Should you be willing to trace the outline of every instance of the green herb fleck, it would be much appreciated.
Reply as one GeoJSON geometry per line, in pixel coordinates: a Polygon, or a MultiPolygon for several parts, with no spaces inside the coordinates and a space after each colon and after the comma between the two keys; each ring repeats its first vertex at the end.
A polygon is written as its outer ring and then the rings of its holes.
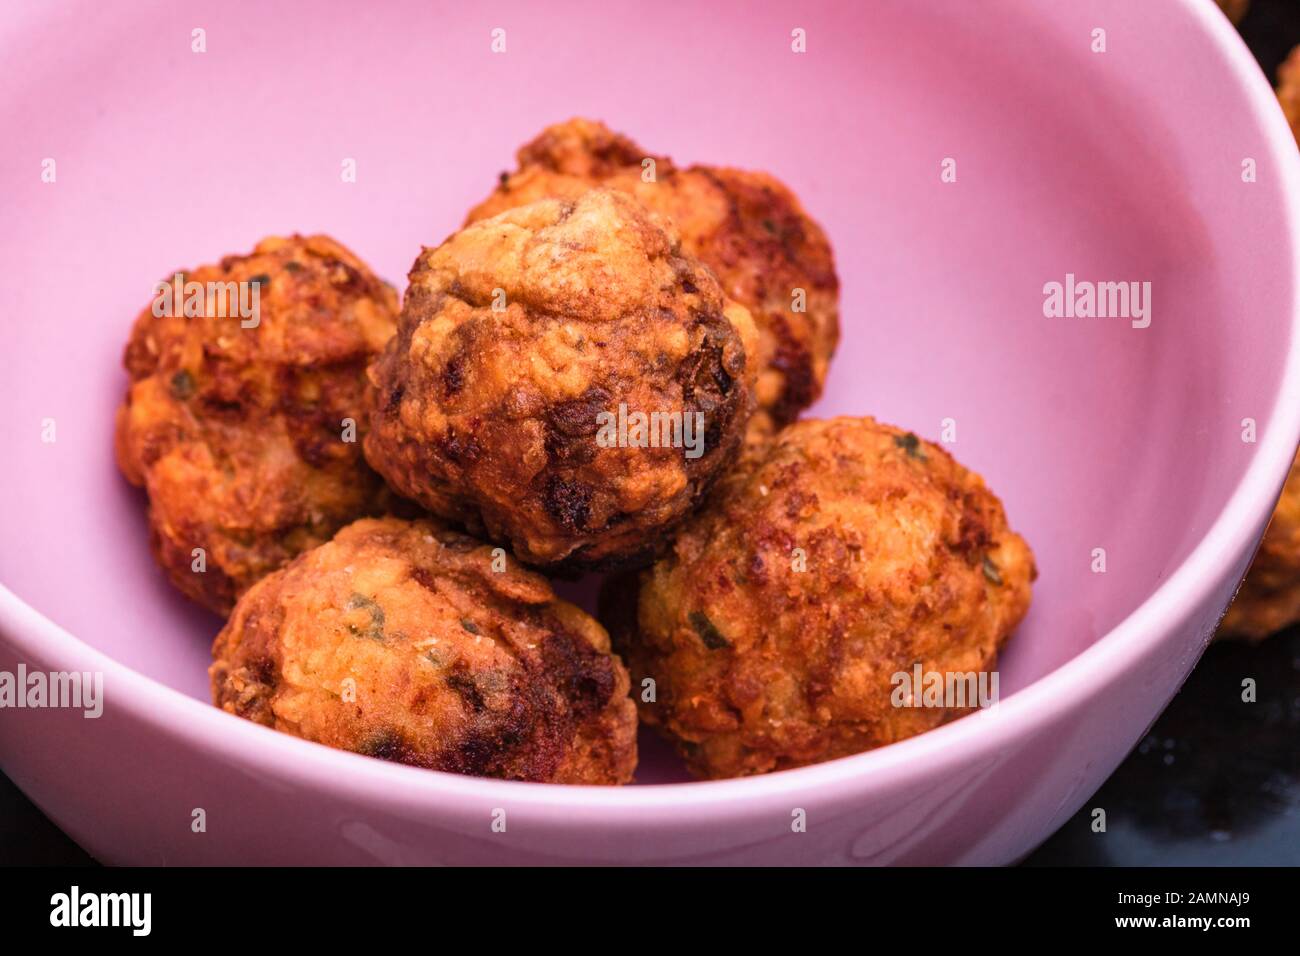
{"type": "Polygon", "coordinates": [[[982,563],[982,567],[983,573],[986,579],[993,584],[999,586],[1004,583],[999,570],[995,563],[985,554],[982,563]]]}
{"type": "Polygon", "coordinates": [[[894,441],[897,446],[905,451],[908,457],[924,461],[926,458],[919,439],[914,433],[909,432],[904,435],[894,437],[894,441]]]}
{"type": "Polygon", "coordinates": [[[385,616],[383,609],[372,599],[360,593],[353,593],[350,597],[346,607],[350,610],[364,609],[370,614],[370,626],[363,630],[351,624],[347,626],[352,634],[381,642],[385,640],[384,630],[385,616]]]}
{"type": "Polygon", "coordinates": [[[186,400],[193,395],[195,388],[195,383],[192,375],[186,370],[182,369],[176,372],[172,377],[170,384],[171,395],[178,400],[186,400]]]}
{"type": "Polygon", "coordinates": [[[730,648],[730,643],[705,613],[698,611],[692,611],[689,616],[690,624],[707,648],[712,649],[730,648]]]}
{"type": "Polygon", "coordinates": [[[480,634],[480,630],[474,622],[466,618],[462,618],[460,622],[461,625],[464,630],[472,634],[476,635],[480,634]]]}
{"type": "Polygon", "coordinates": [[[260,287],[269,286],[271,280],[269,275],[265,274],[258,274],[249,280],[250,284],[260,287]]]}
{"type": "Polygon", "coordinates": [[[762,223],[765,230],[771,234],[775,235],[778,231],[775,223],[771,219],[763,218],[762,223]]]}
{"type": "Polygon", "coordinates": [[[299,272],[302,268],[301,264],[295,261],[290,261],[285,264],[286,271],[293,273],[299,272]]]}

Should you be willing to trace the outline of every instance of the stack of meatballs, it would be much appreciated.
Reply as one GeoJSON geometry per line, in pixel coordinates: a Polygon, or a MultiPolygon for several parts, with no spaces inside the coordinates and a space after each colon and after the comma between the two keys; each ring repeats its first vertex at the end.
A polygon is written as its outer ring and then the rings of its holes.
{"type": "Polygon", "coordinates": [[[961,713],[957,708],[895,706],[891,676],[919,665],[931,673],[988,671],[1029,605],[1034,558],[983,481],[937,446],[868,418],[796,419],[820,394],[838,338],[838,282],[827,237],[786,187],[768,175],[710,166],[679,167],[596,122],[575,120],[549,128],[518,152],[519,165],[441,246],[421,250],[402,300],[347,249],[325,236],[278,238],[185,275],[192,282],[256,282],[261,296],[256,327],[214,315],[138,317],[125,353],[131,383],[115,429],[121,471],[147,493],[152,552],[175,586],[228,620],[213,644],[213,702],[230,713],[329,746],[436,770],[517,780],[586,784],[627,784],[636,770],[638,720],[661,731],[700,778],[756,774],[832,759],[917,734],[961,713]],[[557,597],[547,576],[605,572],[598,618],[557,597]],[[696,444],[683,447],[680,423],[699,423],[696,444]]]}

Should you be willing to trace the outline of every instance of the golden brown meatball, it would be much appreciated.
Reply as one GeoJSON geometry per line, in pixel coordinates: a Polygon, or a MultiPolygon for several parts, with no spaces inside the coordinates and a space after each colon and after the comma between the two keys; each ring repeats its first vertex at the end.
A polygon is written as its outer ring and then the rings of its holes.
{"type": "MultiPolygon", "coordinates": [[[[1300,458],[1292,466],[1270,524],[1246,577],[1220,625],[1217,636],[1255,642],[1300,621],[1300,458]]],[[[1300,47],[1296,47],[1279,70],[1277,95],[1296,139],[1300,145],[1300,47]]]]}
{"type": "Polygon", "coordinates": [[[575,200],[542,200],[467,227],[416,259],[396,336],[370,371],[376,393],[365,455],[395,490],[495,541],[510,543],[519,559],[542,566],[595,568],[644,559],[697,502],[736,452],[753,403],[745,352],[754,342],[753,324],[744,308],[727,302],[711,272],[682,251],[653,215],[622,193],[596,189],[575,200]],[[634,427],[634,416],[646,416],[649,428],[634,427]]]}
{"type": "Polygon", "coordinates": [[[1256,642],[1300,620],[1300,459],[1293,464],[1270,524],[1245,580],[1220,625],[1219,635],[1256,642]]]}
{"type": "Polygon", "coordinates": [[[631,140],[598,122],[577,118],[548,128],[518,152],[519,171],[503,177],[498,189],[468,215],[471,222],[546,196],[573,198],[597,184],[631,193],[649,208],[672,219],[681,235],[683,249],[703,262],[718,276],[725,294],[749,309],[759,330],[756,430],[768,433],[792,420],[819,396],[838,340],[838,282],[828,239],[788,188],[768,174],[701,165],[679,169],[666,157],[649,154],[631,140]],[[653,182],[645,164],[653,160],[653,182]]]}
{"type": "Polygon", "coordinates": [[[144,310],[136,321],[124,357],[131,384],[116,419],[116,457],[124,475],[148,493],[151,542],[157,561],[180,591],[218,613],[226,613],[249,585],[303,551],[329,539],[337,529],[360,516],[379,512],[387,495],[381,480],[365,465],[357,430],[365,424],[365,367],[395,331],[397,296],[343,246],[324,236],[264,239],[248,256],[233,256],[182,275],[180,300],[144,310]],[[195,315],[184,314],[192,282],[204,291],[192,297],[195,315]],[[239,295],[251,307],[255,288],[258,308],[239,311],[239,295]],[[230,283],[230,298],[209,283],[230,283]]]}
{"type": "Polygon", "coordinates": [[[636,716],[624,667],[609,651],[608,635],[592,617],[556,597],[543,576],[520,569],[511,558],[501,571],[494,570],[493,549],[431,520],[362,519],[255,585],[242,599],[214,643],[211,676],[215,704],[229,712],[288,733],[329,746],[430,769],[507,779],[563,783],[616,784],[629,782],[636,764],[636,716]]]}
{"type": "Polygon", "coordinates": [[[1284,113],[1290,125],[1298,144],[1300,144],[1300,45],[1292,50],[1286,61],[1279,67],[1277,94],[1284,113]]]}
{"type": "Polygon", "coordinates": [[[1002,506],[981,480],[938,447],[868,418],[799,421],[783,430],[763,454],[752,454],[717,487],[711,506],[683,528],[670,553],[648,570],[613,581],[602,596],[602,613],[638,689],[641,717],[673,740],[695,775],[729,777],[784,769],[856,753],[922,732],[961,712],[957,707],[895,705],[917,699],[932,677],[990,671],[1000,648],[1028,609],[1035,568],[1030,548],[1007,525],[1002,506]],[[919,664],[924,678],[913,697],[895,694],[919,664]],[[646,702],[646,678],[654,680],[654,702],[646,702]]]}
{"type": "Polygon", "coordinates": [[[1216,0],[1217,4],[1234,24],[1238,24],[1244,17],[1249,7],[1249,0],[1216,0]]]}

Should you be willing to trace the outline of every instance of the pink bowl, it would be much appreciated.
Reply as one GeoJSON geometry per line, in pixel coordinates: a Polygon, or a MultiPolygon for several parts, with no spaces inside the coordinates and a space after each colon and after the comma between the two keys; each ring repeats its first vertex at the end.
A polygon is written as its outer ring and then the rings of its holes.
{"type": "Polygon", "coordinates": [[[95,857],[113,863],[602,862],[1003,863],[1023,855],[1084,803],[1168,702],[1200,655],[1260,536],[1300,436],[1300,368],[1294,348],[1300,179],[1295,146],[1259,70],[1210,0],[1025,4],[1019,0],[883,0],[873,4],[549,5],[497,4],[488,16],[455,4],[342,5],[332,22],[316,2],[275,6],[167,3],[7,10],[0,46],[10,80],[0,97],[7,148],[0,155],[10,322],[2,398],[0,669],[102,671],[106,707],[98,720],[72,710],[6,710],[0,720],[0,764],[24,791],[95,857]],[[118,477],[111,456],[111,417],[125,385],[118,358],[130,324],[160,275],[250,248],[264,233],[325,231],[347,243],[389,279],[400,279],[421,244],[440,241],[540,126],[575,114],[596,116],[675,157],[768,169],[789,182],[831,234],[843,282],[844,337],[819,414],[868,412],[937,440],[944,418],[956,420],[955,454],[985,475],[1040,558],[1034,607],[1001,664],[1002,704],[901,744],[813,767],[731,782],[692,783],[650,742],[639,787],[596,789],[493,782],[395,766],[285,737],[215,710],[207,702],[208,645],[220,622],[174,595],[148,557],[141,497],[118,477]],[[1082,279],[1152,282],[1152,321],[1043,317],[1043,286],[1071,273],[1082,279]],[[340,182],[343,159],[356,159],[358,182],[340,182]],[[490,52],[494,27],[506,29],[506,53],[490,52]],[[957,182],[941,182],[943,159],[956,159],[957,182]],[[191,52],[193,28],[206,30],[206,53],[191,52]],[[807,53],[791,51],[793,29],[806,30],[807,53]],[[791,832],[794,809],[807,812],[807,833],[791,832]],[[1245,418],[1257,421],[1258,442],[1242,441],[1245,418]],[[1107,573],[1092,571],[1095,548],[1106,549],[1107,573]],[[57,181],[42,182],[44,159],[56,160],[57,181]],[[1106,30],[1106,53],[1093,52],[1094,28],[1106,30]]]}

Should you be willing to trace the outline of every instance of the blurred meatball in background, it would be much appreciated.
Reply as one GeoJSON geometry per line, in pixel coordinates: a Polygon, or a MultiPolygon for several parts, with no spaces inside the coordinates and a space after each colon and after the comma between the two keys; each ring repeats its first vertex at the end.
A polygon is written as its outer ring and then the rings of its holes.
{"type": "Polygon", "coordinates": [[[630,193],[650,209],[671,218],[680,233],[684,250],[714,271],[726,295],[750,309],[759,333],[756,386],[758,409],[750,425],[758,438],[789,422],[819,397],[838,338],[838,284],[831,248],[824,233],[786,186],[768,174],[702,165],[679,168],[667,157],[650,154],[630,139],[597,121],[575,119],[549,127],[518,151],[519,171],[503,175],[498,189],[468,215],[471,222],[547,196],[575,198],[597,184],[630,193]]]}

